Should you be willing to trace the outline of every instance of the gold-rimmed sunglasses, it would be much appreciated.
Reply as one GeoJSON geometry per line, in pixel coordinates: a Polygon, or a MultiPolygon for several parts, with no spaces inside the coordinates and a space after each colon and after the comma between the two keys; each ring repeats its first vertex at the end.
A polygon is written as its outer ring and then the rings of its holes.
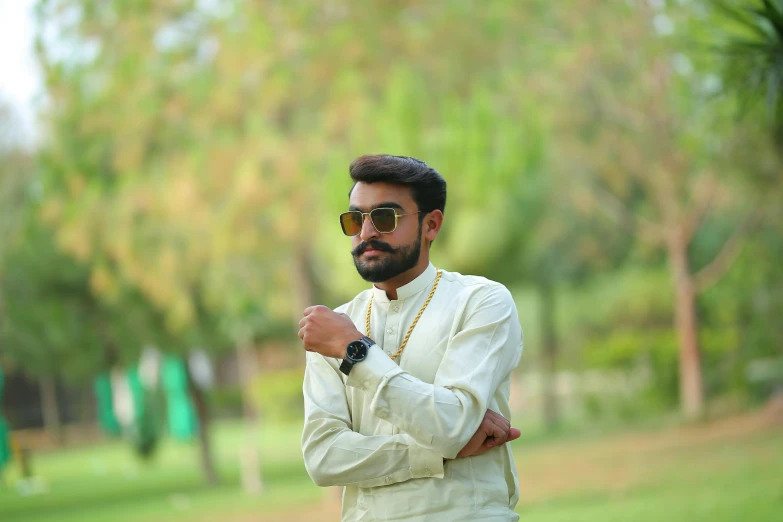
{"type": "Polygon", "coordinates": [[[350,236],[355,236],[361,232],[363,224],[364,216],[369,216],[374,228],[380,233],[390,233],[395,231],[397,227],[399,217],[420,214],[422,211],[404,214],[398,214],[395,208],[376,208],[367,213],[362,212],[357,210],[345,212],[340,215],[340,224],[345,235],[350,236]]]}

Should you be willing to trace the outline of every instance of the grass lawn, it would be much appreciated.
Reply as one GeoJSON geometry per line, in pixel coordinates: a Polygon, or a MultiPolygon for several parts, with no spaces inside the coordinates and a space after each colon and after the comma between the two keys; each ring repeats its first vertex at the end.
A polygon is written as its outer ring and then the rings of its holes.
{"type": "Polygon", "coordinates": [[[517,509],[523,520],[539,522],[626,522],[689,522],[698,521],[721,522],[783,522],[783,426],[759,415],[748,415],[705,425],[651,432],[628,433],[594,441],[566,442],[521,450],[516,454],[521,484],[521,499],[517,509]]]}
{"type": "Polygon", "coordinates": [[[0,522],[67,522],[189,520],[206,515],[236,511],[249,512],[266,512],[319,502],[324,492],[310,482],[303,465],[299,443],[301,425],[277,425],[261,431],[260,442],[266,492],[257,498],[241,494],[239,484],[238,452],[242,439],[242,428],[236,423],[223,423],[214,429],[215,449],[222,485],[213,489],[205,488],[199,464],[197,446],[165,440],[153,462],[144,462],[136,458],[129,446],[121,442],[110,442],[99,446],[76,448],[34,456],[34,471],[45,479],[49,493],[24,497],[16,493],[17,469],[6,474],[5,486],[0,486],[0,522]]]}
{"type": "MultiPolygon", "coordinates": [[[[757,413],[696,426],[620,433],[598,437],[569,437],[557,441],[514,442],[521,485],[521,498],[517,509],[523,521],[547,522],[678,521],[749,521],[772,522],[783,521],[783,425],[757,413]]],[[[34,462],[36,473],[45,478],[49,493],[25,497],[16,493],[16,469],[6,470],[6,486],[0,486],[0,522],[194,521],[199,522],[340,520],[334,492],[313,486],[306,475],[299,452],[299,426],[276,426],[263,429],[260,437],[266,490],[260,497],[249,497],[239,492],[237,453],[242,431],[236,424],[223,424],[215,430],[216,452],[224,485],[215,489],[203,488],[195,447],[167,441],[154,462],[141,464],[124,444],[114,443],[37,455],[34,462]]]]}

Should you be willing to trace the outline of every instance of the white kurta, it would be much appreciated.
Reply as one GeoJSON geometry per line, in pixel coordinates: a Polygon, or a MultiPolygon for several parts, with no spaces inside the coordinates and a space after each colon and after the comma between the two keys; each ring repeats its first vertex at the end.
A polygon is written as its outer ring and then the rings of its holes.
{"type": "Polygon", "coordinates": [[[397,300],[389,301],[384,291],[372,287],[335,311],[348,314],[362,333],[370,295],[374,294],[371,321],[373,345],[366,360],[355,365],[348,378],[338,370],[341,361],[308,352],[304,382],[305,416],[302,445],[306,469],[318,486],[345,485],[342,521],[406,521],[411,522],[518,521],[513,509],[518,499],[518,482],[512,453],[507,444],[479,456],[454,459],[478,428],[488,408],[510,419],[509,399],[511,371],[518,365],[522,350],[522,332],[514,302],[505,286],[483,278],[444,271],[431,301],[414,330],[402,355],[395,361],[389,357],[396,351],[433,285],[437,271],[431,264],[418,278],[397,290],[397,300]]]}

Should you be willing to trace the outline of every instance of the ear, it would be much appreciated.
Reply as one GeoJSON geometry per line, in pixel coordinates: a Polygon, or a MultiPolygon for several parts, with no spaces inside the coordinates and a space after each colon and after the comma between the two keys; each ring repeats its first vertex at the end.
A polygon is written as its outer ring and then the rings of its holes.
{"type": "Polygon", "coordinates": [[[422,230],[424,239],[431,243],[436,238],[441,228],[443,221],[443,213],[439,210],[435,210],[428,213],[423,220],[422,225],[422,230]]]}

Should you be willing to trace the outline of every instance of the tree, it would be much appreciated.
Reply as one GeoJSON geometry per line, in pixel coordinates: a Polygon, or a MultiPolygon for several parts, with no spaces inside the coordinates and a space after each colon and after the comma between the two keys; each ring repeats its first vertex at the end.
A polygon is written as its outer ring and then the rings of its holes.
{"type": "Polygon", "coordinates": [[[773,138],[779,153],[783,153],[783,3],[778,0],[747,0],[738,3],[713,0],[713,7],[723,16],[718,18],[725,26],[716,47],[723,61],[722,76],[730,91],[739,98],[746,117],[753,117],[757,114],[771,126],[773,138]]]}
{"type": "Polygon", "coordinates": [[[684,25],[688,22],[683,10],[654,13],[639,3],[614,10],[594,11],[600,20],[590,27],[618,27],[608,40],[594,34],[594,44],[581,49],[564,79],[576,87],[577,96],[584,102],[560,121],[564,128],[574,128],[562,157],[569,171],[580,174],[579,197],[592,202],[594,211],[612,216],[618,224],[635,233],[640,240],[666,254],[675,294],[675,327],[678,336],[681,409],[687,418],[702,414],[704,403],[703,380],[698,335],[697,296],[724,275],[738,255],[749,228],[758,220],[762,202],[745,205],[737,192],[737,159],[713,144],[727,142],[730,107],[716,107],[700,79],[705,70],[694,72],[693,62],[666,37],[673,29],[673,19],[684,25]],[[717,209],[743,216],[702,265],[695,267],[692,244],[717,209]],[[626,83],[609,82],[610,78],[623,79],[626,83]]]}

